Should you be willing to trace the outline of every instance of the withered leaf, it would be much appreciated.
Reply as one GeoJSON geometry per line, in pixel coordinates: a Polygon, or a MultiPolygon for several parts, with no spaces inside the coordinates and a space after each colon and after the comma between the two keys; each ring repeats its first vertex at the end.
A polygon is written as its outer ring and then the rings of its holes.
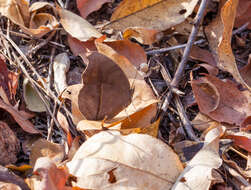
{"type": "Polygon", "coordinates": [[[102,120],[105,118],[110,119],[130,104],[131,98],[130,84],[126,76],[117,64],[107,57],[99,53],[95,52],[88,57],[89,63],[86,69],[83,74],[83,87],[80,91],[78,100],[79,108],[80,110],[87,119],[94,120],[102,120]]]}
{"type": "Polygon", "coordinates": [[[234,83],[229,80],[225,82],[213,76],[207,75],[197,80],[192,80],[192,87],[195,97],[196,101],[198,104],[200,111],[215,120],[219,122],[225,122],[231,124],[241,125],[245,118],[251,115],[251,111],[250,94],[248,91],[240,91],[234,83]]]}

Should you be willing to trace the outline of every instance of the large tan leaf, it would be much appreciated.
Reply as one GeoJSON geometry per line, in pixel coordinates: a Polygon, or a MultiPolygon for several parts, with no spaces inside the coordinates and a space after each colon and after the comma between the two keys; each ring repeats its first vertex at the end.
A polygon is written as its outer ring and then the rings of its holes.
{"type": "Polygon", "coordinates": [[[102,5],[107,2],[111,2],[111,0],[78,0],[76,1],[78,9],[82,17],[85,18],[91,13],[101,8],[102,5]]]}
{"type": "Polygon", "coordinates": [[[143,189],[147,190],[158,189],[170,189],[172,185],[183,168],[181,163],[178,157],[169,146],[158,140],[148,135],[133,134],[126,136],[122,136],[117,132],[105,131],[107,132],[101,132],[88,139],[79,149],[74,156],[71,162],[66,163],[70,173],[71,174],[77,177],[77,181],[76,186],[86,189],[129,189],[143,189]]]}
{"type": "Polygon", "coordinates": [[[230,72],[237,81],[243,84],[250,89],[250,88],[245,82],[242,78],[238,70],[233,53],[231,47],[232,30],[233,28],[238,2],[238,0],[222,0],[220,8],[219,13],[217,16],[205,29],[207,38],[208,38],[210,47],[212,51],[218,66],[222,70],[230,72]]]}
{"type": "Polygon", "coordinates": [[[157,1],[131,1],[133,0],[127,2],[123,2],[114,14],[116,15],[112,17],[113,21],[105,27],[107,28],[111,28],[119,30],[124,30],[129,27],[139,27],[158,30],[159,31],[165,30],[184,21],[192,12],[198,1],[199,0],[182,0],[178,1],[174,0],[163,0],[157,3],[157,1]],[[123,17],[121,19],[120,13],[123,17]],[[131,10],[130,7],[134,7],[131,10]]]}
{"type": "Polygon", "coordinates": [[[60,22],[68,34],[69,33],[72,37],[76,38],[81,41],[86,41],[93,37],[98,38],[102,36],[102,34],[97,31],[90,23],[81,17],[69,11],[64,9],[58,8],[57,11],[60,17],[60,22]]]}
{"type": "MultiPolygon", "coordinates": [[[[97,42],[96,45],[99,52],[109,57],[115,62],[116,62],[126,75],[130,83],[130,85],[133,90],[132,100],[131,104],[122,111],[117,115],[114,117],[114,121],[122,120],[139,111],[143,109],[152,104],[155,104],[155,107],[158,101],[153,94],[153,93],[151,89],[147,84],[144,79],[144,78],[137,70],[134,65],[138,65],[136,61],[134,61],[139,59],[130,56],[127,60],[127,55],[121,51],[117,51],[111,47],[104,43],[101,43],[97,42]]],[[[157,112],[152,112],[152,117],[154,117],[156,113],[157,112]]]]}
{"type": "Polygon", "coordinates": [[[251,115],[251,108],[250,95],[249,91],[240,91],[234,83],[230,81],[225,82],[213,76],[207,75],[197,80],[192,80],[192,87],[195,97],[197,103],[201,112],[205,114],[215,120],[219,122],[225,122],[231,124],[235,124],[240,126],[247,117],[251,115]]]}
{"type": "Polygon", "coordinates": [[[214,180],[213,171],[213,169],[217,169],[221,166],[222,162],[218,152],[219,152],[219,140],[221,136],[222,136],[224,132],[224,128],[223,127],[219,127],[213,129],[209,131],[205,137],[205,143],[203,147],[193,158],[188,164],[187,166],[182,173],[178,178],[176,182],[172,188],[172,190],[207,190],[211,187],[210,186],[214,180]]]}

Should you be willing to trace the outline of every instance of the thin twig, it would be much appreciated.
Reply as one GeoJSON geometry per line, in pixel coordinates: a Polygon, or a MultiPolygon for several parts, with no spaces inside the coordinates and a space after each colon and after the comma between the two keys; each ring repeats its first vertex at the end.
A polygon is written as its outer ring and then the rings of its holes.
{"type": "MultiPolygon", "coordinates": [[[[177,87],[182,77],[184,72],[184,68],[186,63],[188,59],[191,48],[194,43],[196,36],[198,32],[199,27],[203,17],[207,4],[209,0],[202,0],[197,14],[195,20],[191,33],[189,37],[187,45],[185,48],[180,64],[179,64],[173,79],[171,83],[171,86],[177,87]]],[[[168,106],[170,102],[172,97],[172,93],[168,93],[168,95],[165,99],[161,108],[163,112],[166,112],[168,108],[168,106]]]]}
{"type": "MultiPolygon", "coordinates": [[[[183,48],[184,48],[189,44],[185,43],[187,44],[183,44],[169,47],[165,48],[158,49],[154,50],[150,50],[146,52],[147,55],[151,55],[160,53],[164,53],[169,51],[178,49],[183,48]]],[[[246,23],[233,31],[232,34],[233,35],[235,35],[242,32],[242,31],[246,29],[249,24],[249,22],[246,23]]],[[[200,39],[202,40],[195,41],[194,44],[195,45],[201,44],[207,41],[204,39],[200,39]]]]}
{"type": "MultiPolygon", "coordinates": [[[[184,108],[181,101],[179,96],[176,94],[174,94],[174,99],[178,112],[180,118],[183,125],[184,129],[186,132],[188,136],[191,140],[199,141],[194,132],[191,124],[190,121],[187,116],[184,108]]],[[[171,80],[171,76],[167,68],[165,68],[162,64],[162,73],[161,71],[162,76],[167,83],[170,83],[172,79],[171,80]]],[[[171,92],[170,90],[169,92],[171,92]]]]}

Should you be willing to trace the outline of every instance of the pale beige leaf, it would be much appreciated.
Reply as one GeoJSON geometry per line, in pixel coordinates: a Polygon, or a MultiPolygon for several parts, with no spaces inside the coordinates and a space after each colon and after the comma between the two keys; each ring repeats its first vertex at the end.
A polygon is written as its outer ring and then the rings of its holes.
{"type": "Polygon", "coordinates": [[[82,188],[93,189],[140,189],[170,189],[170,188],[183,168],[181,163],[178,157],[169,146],[158,140],[148,135],[132,134],[127,136],[123,136],[118,132],[105,131],[97,134],[88,139],[79,149],[74,156],[71,162],[66,163],[71,175],[76,176],[78,180],[76,185],[82,188]]]}
{"type": "Polygon", "coordinates": [[[225,129],[221,126],[218,127],[213,129],[209,131],[205,137],[205,143],[203,147],[193,158],[188,164],[187,166],[182,173],[178,178],[176,182],[172,188],[172,190],[199,190],[203,189],[204,190],[208,190],[214,178],[213,175],[213,169],[216,169],[220,167],[222,163],[222,161],[219,155],[219,140],[220,138],[223,134],[225,129]]]}
{"type": "Polygon", "coordinates": [[[27,108],[31,111],[38,112],[42,112],[46,111],[46,108],[43,102],[36,91],[31,85],[28,79],[26,77],[23,82],[23,95],[27,108]]]}
{"type": "Polygon", "coordinates": [[[81,41],[86,41],[93,37],[98,38],[102,36],[102,34],[97,31],[90,23],[81,17],[67,10],[58,8],[57,10],[60,17],[60,22],[64,28],[72,37],[76,38],[81,41]]]}

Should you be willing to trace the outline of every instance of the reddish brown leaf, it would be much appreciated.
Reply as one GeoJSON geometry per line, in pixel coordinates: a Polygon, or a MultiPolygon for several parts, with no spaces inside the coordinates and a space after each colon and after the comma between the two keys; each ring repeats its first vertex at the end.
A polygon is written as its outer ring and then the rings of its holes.
{"type": "Polygon", "coordinates": [[[230,81],[225,82],[213,76],[207,75],[197,80],[192,80],[192,88],[197,102],[199,107],[200,111],[213,119],[219,122],[225,122],[231,124],[241,125],[245,118],[251,115],[250,95],[248,91],[240,91],[234,83],[230,81]]]}
{"type": "Polygon", "coordinates": [[[249,56],[248,63],[247,65],[240,69],[240,73],[245,82],[250,86],[251,86],[251,53],[249,56]]]}
{"type": "Polygon", "coordinates": [[[13,106],[7,104],[0,99],[0,108],[1,108],[10,113],[11,115],[15,120],[22,128],[25,131],[29,133],[34,133],[32,134],[39,133],[35,128],[33,124],[27,119],[29,118],[25,118],[23,112],[16,110],[16,108],[12,107],[13,106]]]}
{"type": "MultiPolygon", "coordinates": [[[[7,69],[7,65],[6,65],[4,57],[0,54],[0,76],[1,74],[0,81],[0,86],[5,92],[6,96],[7,96],[10,103],[15,104],[15,100],[14,98],[16,94],[16,90],[18,85],[18,81],[19,75],[20,74],[12,72],[7,69]]],[[[2,94],[0,95],[1,97],[2,95],[2,94]]]]}
{"type": "Polygon", "coordinates": [[[249,22],[248,28],[251,29],[251,1],[249,0],[239,0],[238,9],[237,7],[237,12],[235,20],[235,27],[239,27],[248,22],[249,22]]]}
{"type": "Polygon", "coordinates": [[[200,48],[196,46],[193,46],[190,53],[190,57],[193,59],[201,61],[207,63],[212,66],[216,67],[217,65],[217,63],[215,61],[213,56],[208,50],[200,48]]]}
{"type": "Polygon", "coordinates": [[[1,152],[0,157],[0,164],[3,165],[9,164],[11,163],[15,163],[17,159],[17,157],[16,157],[18,153],[20,148],[18,139],[17,138],[13,131],[12,131],[6,123],[0,121],[0,148],[1,152]]]}
{"type": "Polygon", "coordinates": [[[102,5],[107,2],[111,2],[111,0],[77,0],[76,3],[77,1],[77,6],[80,13],[83,18],[85,18],[91,13],[101,8],[102,5]]]}
{"type": "Polygon", "coordinates": [[[242,148],[251,153],[251,138],[247,136],[235,135],[228,135],[226,136],[225,137],[225,138],[229,138],[233,140],[234,144],[242,148]]]}

